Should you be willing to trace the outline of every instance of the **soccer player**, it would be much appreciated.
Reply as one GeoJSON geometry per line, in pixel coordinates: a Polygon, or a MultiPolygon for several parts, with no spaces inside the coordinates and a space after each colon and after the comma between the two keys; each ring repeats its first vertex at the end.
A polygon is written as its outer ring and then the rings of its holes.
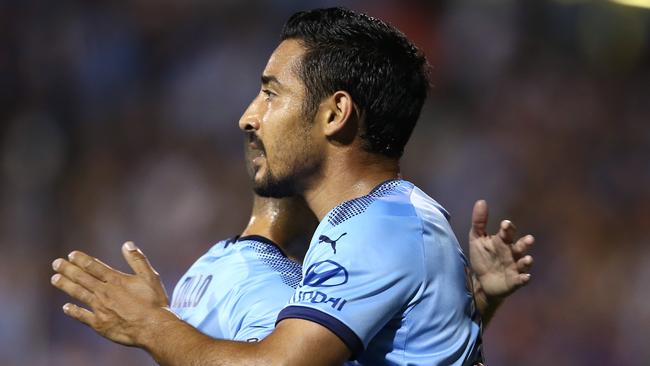
{"type": "Polygon", "coordinates": [[[126,280],[98,262],[84,255],[72,256],[73,267],[67,265],[68,293],[91,306],[93,312],[68,304],[65,313],[87,324],[112,341],[146,348],[161,364],[257,364],[338,365],[351,358],[370,365],[408,364],[421,365],[471,365],[481,361],[480,324],[474,310],[464,258],[449,225],[447,211],[411,183],[399,179],[399,159],[420,112],[428,87],[425,57],[399,32],[379,20],[338,8],[297,13],[290,18],[283,31],[282,41],[270,57],[262,77],[262,89],[240,120],[240,127],[252,137],[251,147],[259,152],[251,161],[255,167],[255,191],[262,195],[281,197],[300,194],[320,221],[304,260],[302,285],[279,315],[276,329],[260,342],[249,343],[210,339],[170,314],[160,282],[144,257],[127,244],[126,257],[138,276],[126,280]]]}
{"type": "MultiPolygon", "coordinates": [[[[302,278],[300,265],[307,249],[306,245],[318,224],[317,220],[301,197],[277,199],[254,195],[251,217],[247,226],[240,235],[217,243],[204,255],[196,261],[177,283],[172,296],[170,307],[180,318],[213,338],[246,341],[257,341],[263,339],[273,330],[277,316],[294,292],[302,278]]],[[[470,262],[473,270],[474,292],[484,324],[489,321],[500,300],[527,280],[526,273],[533,257],[523,258],[529,242],[523,239],[515,245],[510,245],[515,229],[510,223],[504,223],[505,229],[498,235],[490,238],[490,252],[481,246],[487,219],[487,206],[482,202],[478,202],[474,210],[473,228],[470,237],[470,262]],[[490,281],[488,277],[499,277],[500,281],[490,281]],[[475,273],[482,274],[483,285],[475,273]],[[494,288],[495,283],[502,283],[501,287],[494,288]],[[515,262],[520,260],[519,268],[515,262]]],[[[251,163],[253,152],[248,145],[246,151],[246,166],[251,179],[255,172],[251,163]]]]}

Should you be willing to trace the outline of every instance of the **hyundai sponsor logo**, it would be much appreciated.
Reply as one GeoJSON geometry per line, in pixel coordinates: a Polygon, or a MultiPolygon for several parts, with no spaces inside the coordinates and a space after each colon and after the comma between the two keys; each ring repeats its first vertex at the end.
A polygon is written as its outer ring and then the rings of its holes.
{"type": "Polygon", "coordinates": [[[306,274],[303,281],[303,286],[322,287],[332,287],[341,285],[347,283],[348,279],[348,272],[343,266],[331,260],[326,260],[312,264],[307,270],[306,274]]]}
{"type": "Polygon", "coordinates": [[[320,291],[299,291],[293,295],[290,303],[302,302],[304,303],[308,302],[314,304],[325,304],[329,305],[334,309],[340,312],[348,301],[340,297],[338,298],[330,297],[329,295],[320,291]]]}

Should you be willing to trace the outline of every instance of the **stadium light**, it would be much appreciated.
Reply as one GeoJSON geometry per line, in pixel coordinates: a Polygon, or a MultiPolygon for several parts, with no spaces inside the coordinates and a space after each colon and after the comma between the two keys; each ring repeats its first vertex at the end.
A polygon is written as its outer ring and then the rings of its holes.
{"type": "Polygon", "coordinates": [[[650,0],[609,0],[611,1],[618,4],[630,6],[639,7],[643,8],[650,9],[650,0]]]}

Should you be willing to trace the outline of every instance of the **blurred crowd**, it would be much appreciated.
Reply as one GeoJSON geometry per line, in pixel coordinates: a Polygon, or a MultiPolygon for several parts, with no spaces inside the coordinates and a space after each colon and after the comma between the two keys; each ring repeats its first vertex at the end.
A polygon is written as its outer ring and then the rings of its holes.
{"type": "Polygon", "coordinates": [[[143,249],[164,279],[168,292],[190,264],[216,241],[238,234],[247,221],[252,197],[243,165],[243,140],[236,121],[259,89],[259,75],[279,36],[282,23],[297,9],[343,5],[394,23],[425,51],[433,67],[434,87],[403,159],[403,173],[452,212],[452,223],[464,248],[473,201],[487,198],[495,231],[500,218],[512,218],[522,232],[536,235],[534,281],[507,301],[484,335],[487,362],[493,365],[650,365],[650,67],[650,11],[596,0],[530,1],[500,0],[409,1],[167,0],[92,1],[0,0],[0,331],[0,365],[154,365],[143,351],[114,345],[62,314],[61,305],[70,300],[49,285],[51,261],[78,248],[127,272],[119,247],[131,239],[143,249]]]}

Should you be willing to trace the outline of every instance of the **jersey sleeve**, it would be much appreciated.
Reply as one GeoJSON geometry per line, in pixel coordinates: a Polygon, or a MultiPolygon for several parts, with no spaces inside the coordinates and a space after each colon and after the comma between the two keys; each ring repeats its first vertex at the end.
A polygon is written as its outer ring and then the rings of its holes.
{"type": "Polygon", "coordinates": [[[275,317],[281,305],[274,302],[269,303],[264,301],[260,301],[250,305],[241,315],[238,319],[232,319],[231,328],[232,340],[250,342],[256,342],[261,340],[270,334],[273,330],[275,317]]]}
{"type": "Polygon", "coordinates": [[[350,220],[321,232],[316,233],[303,266],[303,281],[292,297],[289,303],[280,313],[277,322],[289,318],[298,318],[315,322],[327,328],[344,341],[354,355],[360,353],[385,324],[404,308],[414,298],[421,287],[422,273],[421,229],[416,221],[409,218],[391,217],[390,219],[350,220]]]}
{"type": "Polygon", "coordinates": [[[283,283],[275,273],[270,273],[257,277],[254,283],[248,282],[245,287],[241,287],[232,293],[229,306],[232,317],[229,322],[232,340],[249,342],[262,340],[272,332],[275,326],[275,321],[279,312],[287,303],[294,292],[293,288],[283,283]]]}

